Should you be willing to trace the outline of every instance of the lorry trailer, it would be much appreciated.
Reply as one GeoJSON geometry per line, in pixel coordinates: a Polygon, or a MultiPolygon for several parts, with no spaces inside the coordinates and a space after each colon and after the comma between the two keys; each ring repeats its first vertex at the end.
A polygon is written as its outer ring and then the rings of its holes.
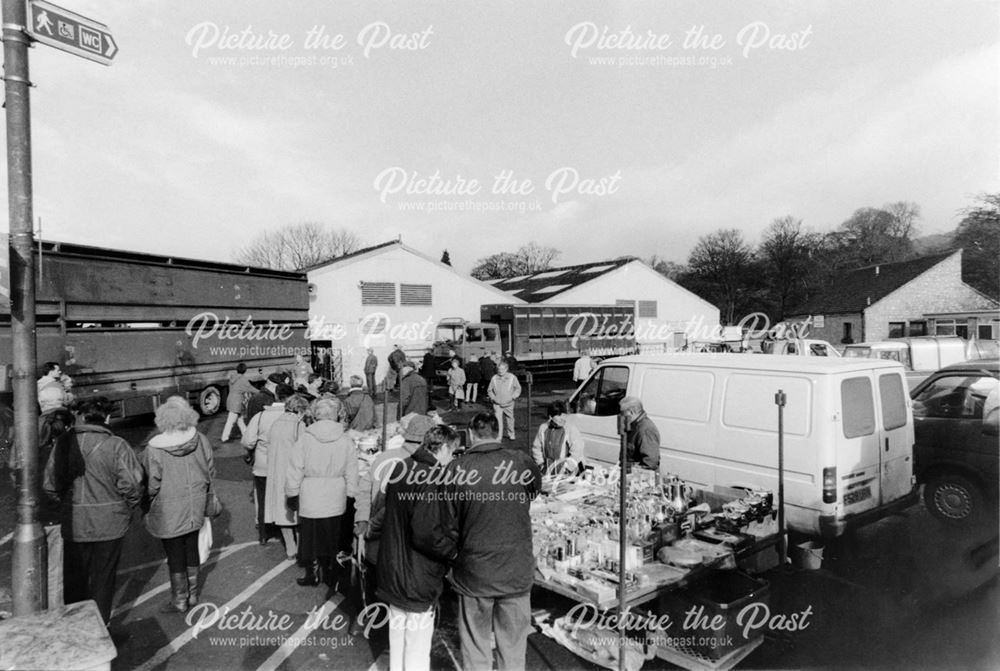
{"type": "MultiPolygon", "coordinates": [[[[204,415],[215,414],[224,403],[230,373],[243,361],[253,379],[263,380],[270,372],[291,369],[296,355],[311,356],[306,327],[308,319],[308,287],[305,274],[56,242],[40,242],[35,252],[36,282],[36,336],[38,365],[55,362],[72,378],[74,398],[102,396],[114,402],[116,418],[150,413],[169,395],[183,395],[204,415]]],[[[11,320],[9,303],[0,304],[0,401],[10,403],[11,320]]]]}

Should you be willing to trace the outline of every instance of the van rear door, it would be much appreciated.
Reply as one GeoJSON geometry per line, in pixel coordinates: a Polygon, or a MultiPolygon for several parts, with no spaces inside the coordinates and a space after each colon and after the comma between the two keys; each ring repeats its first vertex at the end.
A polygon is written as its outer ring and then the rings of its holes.
{"type": "Polygon", "coordinates": [[[909,494],[912,489],[912,479],[913,467],[912,450],[914,441],[912,415],[908,398],[906,385],[901,371],[877,371],[878,383],[878,402],[881,419],[880,435],[881,505],[886,505],[909,494]]]}
{"type": "Polygon", "coordinates": [[[880,502],[881,466],[879,450],[881,434],[878,429],[876,419],[875,388],[870,373],[857,373],[840,379],[841,416],[840,429],[837,433],[837,497],[839,518],[863,512],[878,507],[880,502]]]}
{"type": "Polygon", "coordinates": [[[625,397],[630,375],[629,367],[621,365],[608,365],[598,368],[570,400],[571,420],[580,431],[585,442],[587,458],[607,463],[618,463],[620,451],[620,440],[617,432],[619,409],[619,402],[625,397]]]}

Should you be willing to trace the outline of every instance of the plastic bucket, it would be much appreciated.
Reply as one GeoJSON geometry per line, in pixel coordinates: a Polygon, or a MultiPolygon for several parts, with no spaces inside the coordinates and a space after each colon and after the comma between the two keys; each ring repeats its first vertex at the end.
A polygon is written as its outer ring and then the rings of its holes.
{"type": "Polygon", "coordinates": [[[802,569],[811,570],[815,570],[821,568],[822,564],[824,547],[823,543],[811,540],[793,546],[792,558],[795,565],[802,569]]]}

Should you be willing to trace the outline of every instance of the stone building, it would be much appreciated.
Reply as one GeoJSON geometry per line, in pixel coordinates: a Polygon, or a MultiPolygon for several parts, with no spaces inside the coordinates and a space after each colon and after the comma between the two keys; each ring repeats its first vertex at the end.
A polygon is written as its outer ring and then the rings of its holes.
{"type": "Polygon", "coordinates": [[[846,272],[836,279],[819,295],[797,308],[788,321],[811,320],[810,336],[833,343],[872,342],[898,337],[930,335],[959,335],[965,337],[997,332],[993,324],[1000,320],[1000,303],[964,283],[961,278],[961,250],[894,263],[874,265],[846,272]]]}

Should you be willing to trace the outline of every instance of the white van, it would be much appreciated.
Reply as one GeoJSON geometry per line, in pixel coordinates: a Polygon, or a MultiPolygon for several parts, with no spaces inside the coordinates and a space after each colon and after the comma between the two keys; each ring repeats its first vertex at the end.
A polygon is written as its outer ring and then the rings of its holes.
{"type": "Polygon", "coordinates": [[[678,354],[624,356],[604,361],[570,398],[571,419],[585,438],[587,459],[617,464],[619,452],[617,429],[618,402],[627,395],[640,398],[649,417],[657,424],[661,438],[660,472],[673,473],[696,486],[762,487],[777,492],[778,412],[774,397],[780,389],[787,397],[784,413],[784,486],[786,518],[789,528],[809,535],[837,536],[847,529],[907,507],[916,501],[913,474],[913,420],[902,364],[893,361],[813,357],[764,357],[753,354],[678,354]]]}

